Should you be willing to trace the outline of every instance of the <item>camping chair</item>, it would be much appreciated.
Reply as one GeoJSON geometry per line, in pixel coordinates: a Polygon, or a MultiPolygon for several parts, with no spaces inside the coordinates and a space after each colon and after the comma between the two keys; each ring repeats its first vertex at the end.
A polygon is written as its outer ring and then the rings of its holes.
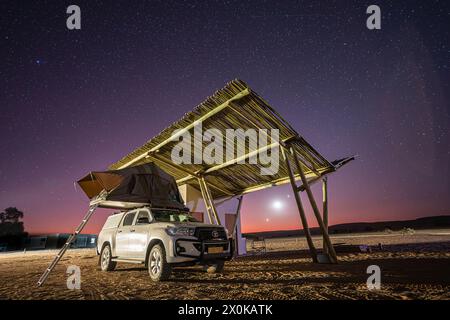
{"type": "Polygon", "coordinates": [[[252,243],[251,248],[254,254],[256,255],[261,254],[265,254],[266,252],[266,247],[265,238],[261,237],[257,237],[252,239],[252,243]]]}

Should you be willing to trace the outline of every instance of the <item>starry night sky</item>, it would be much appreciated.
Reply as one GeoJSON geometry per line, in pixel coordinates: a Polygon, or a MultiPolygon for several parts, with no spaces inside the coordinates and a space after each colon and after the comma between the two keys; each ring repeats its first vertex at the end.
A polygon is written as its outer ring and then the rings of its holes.
{"type": "MultiPolygon", "coordinates": [[[[88,202],[83,193],[74,189],[73,182],[91,170],[102,170],[161,131],[230,80],[240,77],[262,96],[329,160],[355,154],[360,157],[330,177],[330,224],[346,222],[404,219],[450,213],[450,11],[448,1],[168,1],[75,1],[1,1],[0,6],[0,134],[0,209],[14,205],[25,212],[25,227],[30,233],[71,231],[84,215],[88,202]],[[369,31],[366,27],[366,7],[372,4],[380,5],[382,14],[382,30],[369,31]],[[82,30],[70,31],[66,28],[66,7],[74,3],[81,7],[82,30]]],[[[244,231],[294,229],[300,226],[290,187],[284,186],[245,196],[242,215],[244,231]]],[[[86,232],[97,232],[109,212],[102,210],[87,227],[86,232]]],[[[320,184],[313,188],[320,200],[320,184]]],[[[221,210],[234,210],[233,204],[221,210]]]]}

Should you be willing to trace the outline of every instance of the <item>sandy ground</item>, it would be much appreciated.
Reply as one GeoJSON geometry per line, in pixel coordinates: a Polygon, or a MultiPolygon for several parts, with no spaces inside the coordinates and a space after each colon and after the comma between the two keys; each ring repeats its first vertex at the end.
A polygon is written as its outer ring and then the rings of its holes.
{"type": "MultiPolygon", "coordinates": [[[[199,267],[181,268],[175,271],[169,281],[161,283],[150,282],[146,269],[139,265],[119,263],[117,269],[112,272],[101,272],[97,264],[98,259],[93,249],[80,249],[68,251],[63,259],[51,275],[44,286],[37,288],[35,283],[57,251],[44,251],[8,253],[0,254],[0,299],[446,299],[450,299],[450,230],[418,231],[414,235],[392,234],[376,234],[342,235],[333,238],[333,243],[360,244],[374,245],[373,253],[339,253],[340,263],[336,265],[312,264],[304,249],[306,245],[303,238],[277,239],[265,241],[268,252],[264,255],[257,255],[241,258],[228,262],[224,274],[207,274],[199,267]],[[382,268],[381,290],[368,290],[366,284],[367,277],[366,270],[368,266],[374,264],[382,268]],[[66,270],[69,265],[80,265],[82,282],[80,290],[68,290],[66,284],[67,275],[66,270]],[[378,243],[383,243],[383,251],[375,248],[378,243]]],[[[317,247],[321,246],[321,238],[314,238],[317,247]]],[[[249,240],[248,246],[250,250],[252,245],[249,240]]]]}

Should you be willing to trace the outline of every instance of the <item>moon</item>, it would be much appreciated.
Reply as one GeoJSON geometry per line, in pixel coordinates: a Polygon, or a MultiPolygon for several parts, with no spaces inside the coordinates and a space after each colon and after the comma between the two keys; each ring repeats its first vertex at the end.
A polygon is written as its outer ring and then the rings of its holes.
{"type": "Polygon", "coordinates": [[[282,209],[283,205],[283,203],[281,201],[277,200],[275,200],[272,204],[272,208],[273,208],[277,210],[278,210],[282,209]]]}

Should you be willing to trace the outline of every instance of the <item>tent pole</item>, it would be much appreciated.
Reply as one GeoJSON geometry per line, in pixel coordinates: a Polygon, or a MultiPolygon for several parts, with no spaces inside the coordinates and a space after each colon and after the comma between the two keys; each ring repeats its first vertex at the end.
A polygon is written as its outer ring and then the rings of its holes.
{"type": "MultiPolygon", "coordinates": [[[[322,180],[322,184],[323,204],[323,221],[327,234],[328,232],[328,194],[327,181],[327,177],[324,177],[322,180]]],[[[328,253],[328,250],[325,244],[325,239],[323,239],[323,249],[325,253],[328,253]]]]}
{"type": "Polygon", "coordinates": [[[210,191],[207,183],[203,176],[202,175],[201,179],[203,183],[205,190],[207,196],[209,200],[211,211],[213,215],[217,225],[221,225],[221,222],[217,212],[217,210],[214,203],[211,192],[210,191]]]}
{"type": "Polygon", "coordinates": [[[335,251],[328,234],[319,211],[313,195],[300,163],[294,149],[291,147],[291,153],[293,156],[303,184],[305,188],[307,195],[315,216],[320,228],[328,250],[332,263],[337,263],[337,257],[335,251]]]}
{"type": "Polygon", "coordinates": [[[281,148],[283,157],[286,163],[290,180],[290,181],[296,202],[305,235],[310,252],[311,257],[313,262],[317,262],[317,253],[312,240],[308,224],[302,203],[299,193],[297,192],[297,188],[294,176],[290,162],[288,158],[284,147],[281,148]]]}
{"type": "Polygon", "coordinates": [[[208,218],[211,225],[213,223],[212,218],[210,211],[209,201],[208,201],[206,193],[201,179],[199,178],[198,177],[198,182],[200,187],[203,199],[206,209],[208,217],[208,218]]]}

